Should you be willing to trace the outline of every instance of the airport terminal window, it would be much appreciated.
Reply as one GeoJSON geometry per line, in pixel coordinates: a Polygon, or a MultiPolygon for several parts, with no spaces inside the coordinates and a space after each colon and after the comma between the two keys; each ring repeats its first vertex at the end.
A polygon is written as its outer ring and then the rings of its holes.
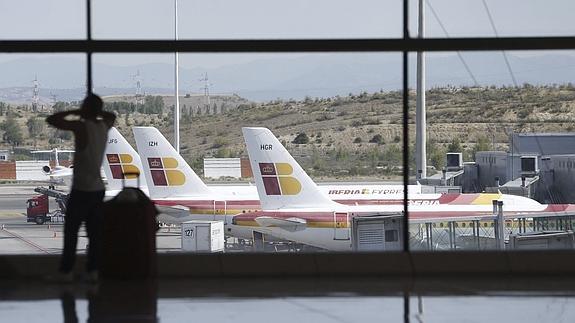
{"type": "MultiPolygon", "coordinates": [[[[180,52],[180,136],[194,137],[191,141],[180,141],[180,153],[172,156],[167,151],[151,152],[135,164],[135,150],[108,155],[103,167],[110,182],[115,179],[114,170],[140,166],[150,182],[164,191],[189,189],[185,179],[196,178],[178,168],[187,163],[191,169],[208,179],[208,173],[228,184],[229,178],[242,177],[244,171],[266,197],[273,214],[258,210],[258,197],[235,210],[237,199],[220,198],[232,189],[220,183],[221,195],[200,206],[189,203],[186,210],[196,209],[224,222],[229,232],[238,229],[243,238],[232,239],[234,247],[250,243],[257,252],[271,249],[283,251],[353,250],[408,251],[410,250],[496,250],[495,239],[518,240],[537,227],[537,217],[557,216],[558,205],[566,206],[561,211],[561,221],[553,221],[547,226],[567,232],[571,229],[571,198],[565,189],[570,176],[552,175],[550,164],[539,157],[575,154],[569,145],[575,91],[569,77],[575,54],[568,38],[503,39],[495,37],[481,43],[473,39],[451,39],[450,37],[572,35],[566,25],[568,2],[524,14],[526,20],[553,12],[562,13],[549,26],[530,33],[527,24],[506,25],[507,6],[478,2],[486,16],[472,19],[481,20],[482,30],[449,30],[447,2],[427,1],[432,28],[428,38],[440,38],[421,41],[415,38],[415,3],[404,28],[398,19],[391,31],[383,31],[388,21],[374,29],[335,30],[336,14],[329,19],[326,26],[312,24],[309,35],[285,21],[285,32],[247,25],[235,34],[234,28],[210,28],[203,34],[197,28],[182,29],[181,40],[172,42],[171,6],[165,4],[145,4],[137,10],[163,12],[166,24],[135,14],[121,31],[111,27],[130,8],[126,3],[108,25],[105,19],[107,2],[93,3],[93,35],[80,42],[55,41],[36,42],[24,35],[0,35],[1,39],[25,40],[23,42],[0,42],[0,51],[20,54],[2,54],[0,61],[14,64],[11,55],[25,56],[34,50],[73,52],[82,57],[78,73],[52,87],[75,87],[76,91],[61,92],[74,99],[59,101],[53,97],[53,105],[65,109],[75,106],[84,93],[76,90],[89,83],[95,92],[106,93],[106,108],[118,113],[118,132],[135,148],[158,146],[162,137],[145,133],[147,126],[161,127],[166,143],[172,143],[175,99],[168,89],[175,86],[172,69],[176,47],[180,52]],[[416,160],[416,51],[425,51],[427,55],[427,167],[422,170],[416,160]],[[255,133],[254,137],[268,135],[273,144],[253,139],[253,146],[267,157],[284,145],[302,170],[285,153],[277,160],[246,161],[247,147],[238,138],[255,133]],[[322,214],[281,213],[274,208],[311,187],[318,192],[296,199],[306,205],[319,205],[326,208],[322,214]],[[503,212],[526,204],[534,216],[513,218],[524,226],[499,221],[491,205],[493,200],[505,200],[503,212]],[[302,173],[329,181],[342,179],[347,183],[316,188],[303,180],[302,173]],[[382,189],[353,186],[352,179],[361,178],[360,185],[369,186],[374,179],[395,181],[382,189]],[[328,242],[307,241],[305,231],[329,232],[328,242]],[[376,225],[353,213],[377,211],[381,217],[376,225]],[[385,234],[385,243],[400,240],[403,244],[373,246],[370,239],[385,234]],[[487,169],[474,163],[477,160],[501,162],[504,167],[489,166],[487,169]],[[241,126],[269,126],[271,134],[262,129],[239,130],[241,126]],[[348,206],[327,210],[333,204],[325,195],[348,206]],[[475,159],[481,153],[507,153],[475,159]],[[154,140],[140,141],[137,132],[154,140]],[[526,160],[536,149],[538,158],[526,160]],[[405,201],[404,189],[413,190],[405,201]],[[482,211],[464,215],[466,209],[482,211]],[[229,175],[232,167],[241,176],[229,175]],[[379,196],[367,200],[368,192],[379,196]],[[407,207],[409,218],[401,214],[407,207]]],[[[35,123],[1,107],[4,135],[12,119],[34,133],[35,123]]],[[[170,223],[159,232],[164,237],[171,237],[167,249],[181,248],[170,223]]],[[[182,200],[158,202],[166,212],[182,212],[182,200]]],[[[386,15],[401,16],[400,1],[390,4],[386,15]]],[[[23,161],[8,165],[14,174],[25,167],[23,161]]],[[[15,159],[24,154],[13,139],[15,159]]],[[[312,8],[303,18],[308,19],[322,7],[312,8]]],[[[343,14],[347,1],[333,6],[343,14]]],[[[29,84],[36,104],[43,101],[29,84]]],[[[182,26],[199,23],[194,18],[182,21],[182,26]]],[[[182,10],[197,13],[191,4],[184,4],[182,10]]],[[[69,28],[83,35],[85,28],[69,28]]],[[[379,2],[364,1],[370,5],[379,6],[379,2]]],[[[71,143],[71,137],[58,143],[71,143]]]]}
{"type": "Polygon", "coordinates": [[[17,2],[3,1],[0,5],[0,40],[53,40],[57,39],[80,40],[86,38],[86,2],[73,0],[26,0],[17,2]]]}
{"type": "MultiPolygon", "coordinates": [[[[359,0],[354,2],[338,0],[318,0],[311,2],[305,0],[283,1],[251,0],[235,1],[178,1],[178,39],[219,39],[223,40],[238,39],[317,39],[366,38],[402,38],[402,0],[379,1],[375,0],[359,0]]],[[[125,0],[120,3],[109,0],[93,1],[93,39],[174,39],[174,1],[149,1],[125,0]]]]}
{"type": "MultiPolygon", "coordinates": [[[[568,14],[572,9],[572,3],[568,0],[559,0],[553,1],[552,5],[545,5],[536,1],[508,0],[504,4],[489,0],[455,2],[447,0],[425,0],[426,18],[427,19],[425,37],[429,38],[460,37],[520,37],[543,36],[572,36],[574,32],[572,23],[568,14]]],[[[410,0],[410,30],[417,31],[417,20],[418,0],[410,0]]]]}

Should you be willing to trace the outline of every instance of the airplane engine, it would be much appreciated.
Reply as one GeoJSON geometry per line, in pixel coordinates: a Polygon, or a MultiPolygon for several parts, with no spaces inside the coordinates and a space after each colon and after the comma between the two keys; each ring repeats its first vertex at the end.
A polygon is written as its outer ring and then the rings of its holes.
{"type": "Polygon", "coordinates": [[[51,170],[50,166],[47,165],[42,167],[42,171],[47,175],[49,175],[51,171],[51,170]]]}

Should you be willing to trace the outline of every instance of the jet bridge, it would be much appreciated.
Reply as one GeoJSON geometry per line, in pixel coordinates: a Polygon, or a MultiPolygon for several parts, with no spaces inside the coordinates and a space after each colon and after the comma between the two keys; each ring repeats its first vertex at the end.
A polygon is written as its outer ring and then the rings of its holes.
{"type": "Polygon", "coordinates": [[[536,185],[538,184],[539,180],[539,176],[535,176],[533,177],[522,177],[506,183],[502,186],[495,188],[486,189],[487,192],[491,191],[490,189],[496,190],[504,194],[508,194],[522,196],[529,198],[534,198],[536,185]]]}

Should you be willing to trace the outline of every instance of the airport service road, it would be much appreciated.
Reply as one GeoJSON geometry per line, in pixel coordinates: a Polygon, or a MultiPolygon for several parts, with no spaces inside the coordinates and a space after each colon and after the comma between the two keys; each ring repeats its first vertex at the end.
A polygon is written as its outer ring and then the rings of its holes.
{"type": "MultiPolygon", "coordinates": [[[[39,195],[39,194],[33,191],[38,186],[28,185],[8,185],[4,184],[0,186],[0,216],[4,213],[17,213],[26,214],[26,200],[30,199],[31,197],[39,195]]],[[[53,198],[49,198],[49,203],[50,211],[56,210],[58,208],[57,204],[53,198]]]]}
{"type": "MultiPolygon", "coordinates": [[[[0,185],[0,254],[60,254],[63,246],[63,223],[53,223],[41,225],[26,222],[26,200],[39,193],[34,192],[35,185],[0,185]]],[[[181,248],[180,228],[162,228],[157,233],[157,252],[179,252],[181,248]]],[[[77,249],[79,253],[85,253],[88,241],[83,227],[80,232],[77,249]]],[[[50,212],[59,209],[54,199],[50,197],[50,212]]],[[[129,239],[128,233],[125,239],[129,239]]]]}
{"type": "MultiPolygon", "coordinates": [[[[63,246],[63,223],[56,223],[38,225],[34,223],[26,223],[26,217],[21,215],[0,215],[0,255],[4,254],[60,254],[63,246]]],[[[179,252],[181,245],[180,228],[163,228],[158,231],[156,240],[158,252],[179,252]]],[[[84,228],[80,230],[77,248],[78,253],[85,253],[88,242],[84,228]]],[[[126,233],[126,240],[130,236],[126,233]]]]}

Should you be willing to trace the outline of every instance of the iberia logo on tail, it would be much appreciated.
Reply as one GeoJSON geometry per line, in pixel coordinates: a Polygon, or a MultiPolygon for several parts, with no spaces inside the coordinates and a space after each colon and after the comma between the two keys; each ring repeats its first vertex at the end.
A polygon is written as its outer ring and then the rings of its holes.
{"type": "MultiPolygon", "coordinates": [[[[132,155],[128,154],[106,154],[106,157],[109,164],[113,179],[123,179],[125,173],[135,173],[140,174],[140,170],[136,165],[132,164],[133,160],[132,155]]],[[[133,179],[137,178],[137,175],[130,174],[125,176],[126,179],[133,179]]]]}
{"type": "Polygon", "coordinates": [[[176,159],[169,157],[160,158],[156,157],[151,158],[147,158],[149,166],[152,179],[155,186],[182,186],[185,182],[185,175],[181,171],[177,170],[178,165],[178,161],[176,159]]]}
{"type": "Polygon", "coordinates": [[[289,163],[259,163],[260,173],[261,173],[265,189],[267,195],[297,195],[301,190],[301,183],[296,178],[292,177],[293,169],[289,163]]]}

